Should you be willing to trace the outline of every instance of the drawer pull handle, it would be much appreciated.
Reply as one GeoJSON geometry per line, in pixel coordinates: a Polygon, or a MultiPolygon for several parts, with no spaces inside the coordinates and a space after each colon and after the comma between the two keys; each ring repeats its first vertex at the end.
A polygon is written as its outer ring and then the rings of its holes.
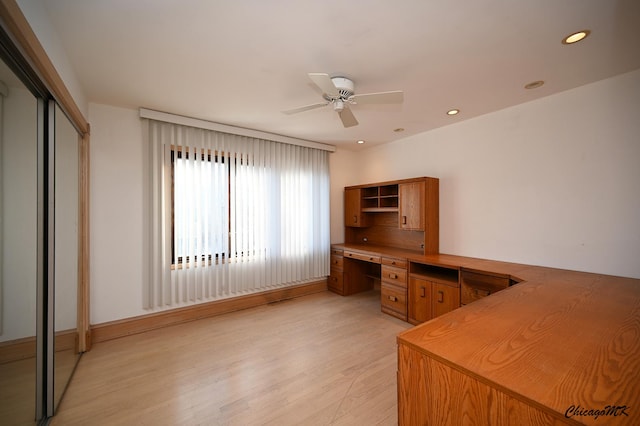
{"type": "Polygon", "coordinates": [[[444,295],[443,291],[438,291],[438,303],[443,303],[444,301],[444,295]]]}
{"type": "Polygon", "coordinates": [[[372,257],[370,257],[369,260],[372,261],[375,259],[372,257]]]}
{"type": "Polygon", "coordinates": [[[390,273],[389,276],[389,278],[393,279],[397,279],[398,277],[398,275],[396,274],[390,273]]]}
{"type": "Polygon", "coordinates": [[[426,287],[422,286],[420,288],[421,292],[420,293],[420,297],[424,298],[426,295],[426,287]]]}
{"type": "Polygon", "coordinates": [[[405,225],[407,224],[407,216],[402,216],[403,220],[402,222],[404,226],[405,225]]]}
{"type": "Polygon", "coordinates": [[[388,296],[388,299],[391,301],[396,302],[398,300],[396,296],[388,296]]]}
{"type": "Polygon", "coordinates": [[[393,261],[392,260],[391,265],[396,265],[396,263],[397,262],[393,261]]]}
{"type": "Polygon", "coordinates": [[[357,223],[357,217],[358,216],[354,215],[354,223],[357,223]]]}

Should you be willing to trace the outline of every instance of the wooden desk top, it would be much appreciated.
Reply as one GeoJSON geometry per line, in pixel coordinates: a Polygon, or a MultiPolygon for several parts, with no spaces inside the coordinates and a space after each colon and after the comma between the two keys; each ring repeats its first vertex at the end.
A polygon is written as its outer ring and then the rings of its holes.
{"type": "MultiPolygon", "coordinates": [[[[607,406],[626,406],[625,414],[615,417],[573,416],[574,420],[587,424],[640,424],[640,280],[628,278],[440,254],[423,256],[410,254],[406,258],[415,262],[504,274],[523,282],[406,331],[398,335],[398,343],[408,346],[506,393],[540,408],[565,415],[569,408],[579,406],[584,410],[602,410],[607,406]]],[[[376,248],[376,252],[385,254],[385,248],[376,248]]]]}

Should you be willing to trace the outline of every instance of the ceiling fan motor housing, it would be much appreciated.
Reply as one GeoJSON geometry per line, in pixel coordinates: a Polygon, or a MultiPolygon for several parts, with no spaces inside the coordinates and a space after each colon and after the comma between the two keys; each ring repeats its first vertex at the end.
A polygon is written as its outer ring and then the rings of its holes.
{"type": "Polygon", "coordinates": [[[339,93],[341,98],[345,100],[354,94],[354,85],[353,81],[344,77],[332,77],[331,80],[335,86],[339,93]]]}

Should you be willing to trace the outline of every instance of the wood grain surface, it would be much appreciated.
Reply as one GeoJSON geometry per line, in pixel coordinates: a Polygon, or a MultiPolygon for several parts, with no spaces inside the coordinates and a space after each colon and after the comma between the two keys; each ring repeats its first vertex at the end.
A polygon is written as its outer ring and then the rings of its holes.
{"type": "MultiPolygon", "coordinates": [[[[410,350],[436,364],[441,374],[449,377],[452,370],[525,405],[559,421],[576,421],[586,424],[640,424],[640,280],[602,275],[444,255],[415,257],[412,261],[461,267],[513,276],[524,282],[477,301],[401,334],[398,339],[400,345],[399,356],[410,350]],[[619,416],[596,416],[594,410],[605,410],[609,406],[628,407],[618,411],[619,416]]],[[[401,410],[424,403],[423,395],[409,395],[407,389],[399,389],[400,394],[412,397],[400,403],[401,410]]],[[[463,392],[476,392],[477,385],[466,383],[463,392]]],[[[437,374],[426,381],[431,385],[441,379],[437,374]]],[[[409,373],[401,371],[410,365],[401,363],[400,375],[409,373]]],[[[420,414],[424,407],[415,409],[420,414]]]]}

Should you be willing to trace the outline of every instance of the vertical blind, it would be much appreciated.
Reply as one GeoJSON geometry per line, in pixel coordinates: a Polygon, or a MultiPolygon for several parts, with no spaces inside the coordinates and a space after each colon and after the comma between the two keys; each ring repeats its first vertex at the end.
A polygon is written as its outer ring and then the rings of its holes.
{"type": "Polygon", "coordinates": [[[150,279],[146,286],[144,302],[147,308],[172,306],[220,299],[313,281],[328,276],[330,239],[329,222],[329,180],[328,151],[152,120],[144,119],[145,130],[150,149],[150,230],[150,279]]]}

